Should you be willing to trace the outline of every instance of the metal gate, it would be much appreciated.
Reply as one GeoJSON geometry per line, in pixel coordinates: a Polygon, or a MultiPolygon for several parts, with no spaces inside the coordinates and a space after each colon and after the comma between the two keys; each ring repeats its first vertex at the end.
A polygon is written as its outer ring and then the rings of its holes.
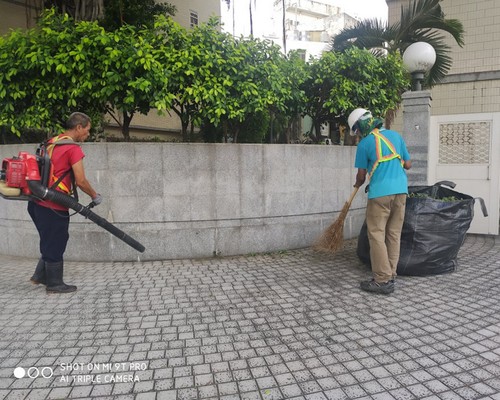
{"type": "Polygon", "coordinates": [[[448,180],[456,183],[455,191],[484,199],[488,212],[488,217],[484,217],[478,201],[475,202],[474,218],[468,233],[490,234],[497,235],[499,231],[500,141],[500,113],[483,113],[455,115],[432,116],[429,142],[428,175],[430,184],[444,180],[448,180]]]}

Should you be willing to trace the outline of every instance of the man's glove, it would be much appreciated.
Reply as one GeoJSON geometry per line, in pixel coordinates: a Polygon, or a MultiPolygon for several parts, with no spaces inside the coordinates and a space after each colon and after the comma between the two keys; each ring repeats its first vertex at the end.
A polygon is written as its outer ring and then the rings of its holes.
{"type": "Polygon", "coordinates": [[[95,197],[92,198],[92,203],[93,201],[94,205],[98,205],[102,202],[103,198],[102,198],[101,194],[97,193],[95,197]]]}

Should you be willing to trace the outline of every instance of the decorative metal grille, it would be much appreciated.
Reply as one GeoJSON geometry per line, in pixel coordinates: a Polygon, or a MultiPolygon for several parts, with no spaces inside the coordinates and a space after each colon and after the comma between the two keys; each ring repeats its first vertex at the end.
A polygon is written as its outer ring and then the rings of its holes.
{"type": "Polygon", "coordinates": [[[478,122],[455,123],[439,124],[439,164],[489,164],[490,152],[491,121],[476,121],[478,122]]]}

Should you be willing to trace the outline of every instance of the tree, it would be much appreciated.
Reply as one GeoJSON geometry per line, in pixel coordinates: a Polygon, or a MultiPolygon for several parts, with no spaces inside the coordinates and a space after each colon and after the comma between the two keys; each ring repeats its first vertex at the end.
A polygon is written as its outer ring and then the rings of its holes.
{"type": "Polygon", "coordinates": [[[25,31],[16,31],[0,39],[0,126],[5,126],[19,136],[21,129],[42,128],[49,132],[62,129],[62,123],[70,112],[78,109],[87,112],[99,120],[106,110],[121,124],[124,137],[128,139],[128,129],[135,112],[146,113],[152,108],[163,110],[169,108],[172,95],[167,92],[169,75],[169,33],[175,36],[175,22],[163,18],[151,29],[126,25],[113,32],[107,32],[95,22],[82,21],[76,22],[67,15],[57,15],[53,9],[42,15],[38,28],[25,31]],[[113,114],[116,109],[123,113],[123,123],[113,114]]]}
{"type": "Polygon", "coordinates": [[[256,0],[249,0],[249,13],[250,31],[250,36],[254,37],[253,36],[253,8],[254,8],[256,7],[256,0]],[[253,6],[252,8],[252,1],[253,2],[253,6]]]}
{"type": "Polygon", "coordinates": [[[232,141],[236,143],[243,123],[247,116],[262,112],[286,112],[286,102],[293,97],[293,85],[289,76],[284,75],[281,66],[284,61],[284,57],[277,46],[268,41],[263,41],[256,39],[239,39],[229,41],[226,49],[228,56],[220,65],[221,69],[215,84],[213,93],[205,99],[204,116],[214,124],[223,126],[226,142],[231,135],[232,141]]]}
{"type": "Polygon", "coordinates": [[[100,80],[99,65],[94,63],[90,55],[99,52],[100,40],[105,34],[104,30],[95,23],[83,21],[75,25],[70,17],[58,15],[52,10],[42,15],[38,28],[25,31],[18,30],[0,38],[0,123],[19,137],[22,129],[42,129],[49,133],[62,130],[62,124],[71,111],[79,109],[100,120],[105,105],[97,94],[92,84],[100,80]]]}
{"type": "Polygon", "coordinates": [[[154,17],[157,15],[174,15],[176,11],[176,7],[168,3],[157,3],[153,0],[25,0],[26,13],[30,13],[32,9],[39,15],[44,9],[51,8],[55,8],[60,14],[67,14],[74,19],[78,21],[83,20],[91,21],[102,20],[106,29],[115,29],[124,24],[128,24],[138,26],[146,25],[152,27],[154,23],[154,17]]]}
{"type": "Polygon", "coordinates": [[[204,125],[223,126],[225,141],[231,137],[232,142],[237,142],[241,126],[247,116],[262,112],[268,112],[271,106],[281,111],[285,110],[285,99],[292,96],[292,87],[288,78],[282,74],[279,66],[284,58],[278,47],[269,42],[256,39],[235,39],[230,35],[220,32],[218,20],[214,19],[187,32],[174,53],[171,65],[172,71],[168,92],[175,94],[172,110],[180,117],[184,140],[191,140],[192,136],[188,131],[189,126],[205,121],[204,125]]]}
{"type": "Polygon", "coordinates": [[[320,141],[320,131],[321,125],[327,122],[339,122],[345,125],[347,117],[347,113],[358,107],[363,107],[369,109],[376,115],[384,116],[387,111],[395,107],[399,102],[404,88],[408,87],[409,82],[403,70],[401,57],[397,54],[390,54],[386,57],[377,57],[365,50],[352,48],[342,52],[325,52],[320,59],[313,60],[308,64],[309,74],[302,86],[307,99],[304,114],[312,117],[314,130],[310,136],[316,142],[320,141]]]}
{"type": "Polygon", "coordinates": [[[399,21],[390,26],[376,20],[367,20],[359,22],[356,27],[344,29],[333,38],[333,51],[344,51],[350,47],[354,47],[379,50],[383,49],[391,53],[397,52],[402,54],[410,44],[420,41],[426,42],[432,45],[436,52],[436,62],[425,80],[425,86],[431,87],[440,81],[447,73],[451,67],[452,60],[449,54],[451,49],[446,43],[446,37],[438,32],[448,32],[460,47],[464,45],[464,31],[462,23],[455,19],[446,19],[440,5],[440,0],[411,0],[409,7],[401,7],[401,16],[399,21]]]}
{"type": "Polygon", "coordinates": [[[282,0],[282,25],[283,47],[283,51],[286,55],[287,54],[286,41],[286,17],[285,0],[282,0]]]}
{"type": "Polygon", "coordinates": [[[130,139],[129,131],[131,122],[136,113],[147,114],[154,108],[161,112],[170,108],[174,96],[169,91],[169,81],[172,75],[171,67],[175,41],[181,28],[178,24],[169,19],[159,18],[153,28],[144,27],[140,28],[133,25],[124,25],[101,39],[104,46],[104,51],[98,54],[96,61],[102,69],[99,90],[99,97],[107,103],[106,112],[120,125],[125,141],[130,139]],[[123,119],[116,115],[116,110],[122,115],[123,119]]]}
{"type": "Polygon", "coordinates": [[[107,30],[114,30],[126,24],[141,27],[146,27],[153,28],[156,16],[161,15],[166,16],[171,15],[175,15],[177,9],[174,5],[167,3],[158,3],[153,0],[104,0],[104,15],[100,22],[107,30]]]}
{"type": "Polygon", "coordinates": [[[93,21],[101,17],[104,13],[104,0],[25,0],[26,13],[30,13],[33,9],[38,16],[44,9],[53,8],[57,9],[59,13],[68,15],[78,21],[82,20],[93,21]]]}
{"type": "MultiPolygon", "coordinates": [[[[250,36],[253,36],[253,11],[256,7],[256,0],[249,0],[248,6],[249,14],[250,32],[250,36]],[[253,6],[252,8],[252,4],[253,2],[253,6]]],[[[228,10],[232,8],[232,27],[233,37],[235,34],[235,25],[236,21],[235,16],[235,3],[234,5],[235,0],[224,0],[228,8],[228,10]]]]}
{"type": "Polygon", "coordinates": [[[181,122],[181,133],[184,141],[192,140],[192,136],[194,125],[201,122],[200,107],[204,99],[216,90],[213,85],[214,80],[217,79],[217,67],[220,62],[224,62],[224,42],[229,36],[217,31],[218,21],[212,18],[209,22],[195,27],[190,31],[180,28],[175,40],[171,55],[171,78],[168,85],[168,92],[173,94],[172,110],[179,118],[181,122]],[[190,135],[188,132],[189,126],[193,127],[190,135]]]}
{"type": "Polygon", "coordinates": [[[271,143],[277,140],[279,141],[281,135],[281,142],[289,143],[293,140],[298,140],[300,135],[299,129],[300,121],[300,116],[306,104],[306,97],[302,85],[306,79],[309,71],[305,62],[301,57],[299,51],[291,51],[286,58],[284,57],[278,59],[276,63],[285,82],[284,84],[289,88],[285,97],[282,107],[275,107],[272,103],[269,108],[271,119],[271,130],[269,133],[271,143]]]}

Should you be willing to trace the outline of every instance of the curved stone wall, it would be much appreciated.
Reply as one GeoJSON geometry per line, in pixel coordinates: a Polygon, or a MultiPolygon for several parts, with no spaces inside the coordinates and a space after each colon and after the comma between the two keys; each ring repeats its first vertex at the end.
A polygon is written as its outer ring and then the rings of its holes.
{"type": "MultiPolygon", "coordinates": [[[[351,193],[355,175],[354,164],[355,148],[338,146],[296,145],[150,143],[84,143],[86,176],[104,197],[104,202],[93,210],[144,245],[147,251],[139,253],[100,227],[77,214],[71,217],[70,238],[66,255],[67,260],[98,261],[145,260],[206,257],[254,253],[306,247],[333,221],[351,193]]],[[[0,254],[38,257],[38,236],[26,210],[26,202],[0,199],[0,254]]],[[[354,201],[346,221],[344,232],[346,238],[356,237],[364,219],[366,195],[359,193],[354,201]]],[[[36,145],[1,145],[0,150],[1,159],[14,156],[21,150],[34,152],[36,145]]],[[[86,204],[91,200],[81,192],[80,203],[86,204]]]]}

